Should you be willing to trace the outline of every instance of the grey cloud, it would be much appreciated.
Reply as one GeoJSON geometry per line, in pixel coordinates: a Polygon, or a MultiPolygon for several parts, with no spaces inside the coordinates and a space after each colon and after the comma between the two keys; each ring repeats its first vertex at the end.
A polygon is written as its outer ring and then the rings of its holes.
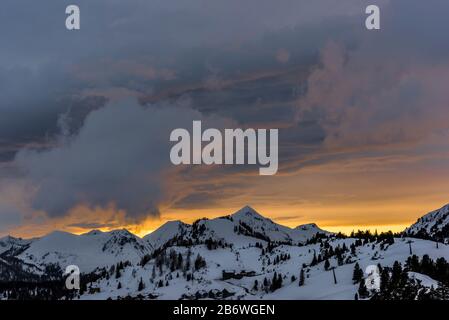
{"type": "Polygon", "coordinates": [[[216,113],[246,123],[251,122],[286,121],[292,114],[292,93],[297,85],[290,69],[300,64],[314,63],[318,49],[328,37],[351,38],[359,11],[360,1],[352,0],[342,4],[335,0],[322,0],[312,4],[307,1],[286,0],[278,2],[268,1],[229,1],[221,3],[200,0],[188,1],[115,1],[77,1],[82,13],[82,29],[78,32],[69,32],[64,28],[65,8],[71,1],[46,2],[4,0],[0,17],[0,37],[3,41],[0,56],[0,108],[0,143],[4,146],[0,158],[10,160],[18,150],[9,147],[15,145],[52,143],[59,132],[58,119],[70,112],[70,124],[75,132],[82,124],[83,119],[89,112],[103,106],[107,99],[128,96],[149,96],[197,83],[201,86],[196,90],[180,90],[177,94],[152,101],[158,102],[167,98],[177,100],[180,96],[189,95],[193,108],[205,113],[216,113]],[[277,68],[280,76],[255,79],[211,92],[200,87],[215,76],[220,81],[233,81],[240,76],[277,68]],[[290,51],[289,63],[279,64],[275,55],[281,48],[290,51]]]}
{"type": "Polygon", "coordinates": [[[18,209],[13,206],[6,205],[0,203],[0,233],[6,231],[10,228],[19,225],[22,219],[21,218],[21,212],[17,210],[18,209]]]}
{"type": "MultiPolygon", "coordinates": [[[[125,210],[130,218],[139,219],[147,215],[157,215],[159,202],[163,199],[163,191],[165,180],[165,172],[173,168],[169,158],[170,141],[169,137],[172,130],[179,127],[190,128],[193,120],[204,119],[199,112],[172,106],[153,106],[145,108],[132,101],[121,101],[90,113],[79,133],[61,141],[59,145],[46,151],[23,150],[17,154],[16,163],[25,173],[31,184],[37,186],[37,192],[33,200],[32,207],[37,210],[43,210],[51,216],[61,216],[80,203],[92,207],[106,207],[113,203],[118,210],[125,210]]],[[[221,120],[205,119],[213,122],[221,120]]]]}
{"type": "Polygon", "coordinates": [[[14,67],[4,68],[0,67],[0,161],[10,161],[18,150],[25,145],[45,146],[52,143],[52,138],[59,133],[58,119],[63,113],[71,118],[71,130],[76,131],[81,125],[86,115],[92,110],[99,108],[105,104],[105,98],[96,96],[83,97],[78,95],[80,84],[63,70],[58,70],[51,67],[44,67],[34,70],[27,67],[14,67]]]}
{"type": "Polygon", "coordinates": [[[2,49],[1,57],[29,64],[43,63],[41,61],[54,61],[56,56],[71,61],[76,58],[96,55],[101,56],[113,49],[112,55],[118,55],[123,47],[129,52],[145,48],[148,53],[174,52],[176,50],[236,43],[261,36],[268,31],[296,26],[340,16],[349,17],[358,15],[365,4],[371,1],[350,0],[343,2],[336,0],[305,1],[289,0],[276,1],[268,0],[261,0],[214,2],[203,0],[184,1],[180,0],[168,1],[159,0],[151,1],[132,0],[125,2],[118,0],[101,0],[93,2],[88,0],[79,0],[75,3],[80,6],[82,17],[82,28],[80,32],[68,32],[64,27],[65,7],[73,1],[39,2],[28,0],[6,0],[2,2],[3,9],[0,14],[2,49]]]}

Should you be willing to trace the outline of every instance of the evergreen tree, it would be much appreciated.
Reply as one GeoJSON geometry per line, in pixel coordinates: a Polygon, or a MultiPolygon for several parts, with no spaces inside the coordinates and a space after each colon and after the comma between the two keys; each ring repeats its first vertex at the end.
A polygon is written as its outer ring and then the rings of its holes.
{"type": "Polygon", "coordinates": [[[363,299],[368,297],[369,295],[369,293],[364,281],[361,281],[359,286],[358,293],[359,297],[363,299]]]}
{"type": "Polygon", "coordinates": [[[177,264],[176,269],[182,269],[183,262],[183,258],[181,253],[179,253],[177,259],[177,264]]]}
{"type": "Polygon", "coordinates": [[[313,260],[312,258],[311,266],[315,266],[316,265],[318,261],[317,260],[316,252],[314,250],[313,260]]]}
{"type": "Polygon", "coordinates": [[[153,282],[153,281],[156,277],[156,268],[155,264],[153,264],[151,276],[151,278],[150,278],[152,282],[153,282]]]}
{"type": "Polygon", "coordinates": [[[383,268],[380,275],[380,290],[383,294],[387,293],[389,289],[390,275],[388,268],[383,268]]]}
{"type": "Polygon", "coordinates": [[[198,270],[202,268],[206,267],[206,261],[198,254],[195,260],[194,266],[196,271],[197,270],[198,270]]]}
{"type": "Polygon", "coordinates": [[[143,280],[141,277],[138,285],[138,291],[142,291],[145,287],[145,283],[144,285],[143,280]]]}
{"type": "Polygon", "coordinates": [[[257,279],[254,281],[253,290],[256,291],[258,290],[258,281],[257,279]]]}
{"type": "Polygon", "coordinates": [[[270,290],[273,292],[278,289],[282,287],[282,281],[283,283],[282,276],[282,275],[275,272],[273,276],[273,278],[271,284],[270,290]]]}
{"type": "Polygon", "coordinates": [[[301,269],[299,279],[299,286],[303,286],[305,282],[305,280],[304,269],[301,269]]]}
{"type": "Polygon", "coordinates": [[[401,264],[397,261],[395,261],[393,265],[391,280],[391,281],[394,285],[398,284],[401,278],[402,270],[401,264]]]}
{"type": "Polygon", "coordinates": [[[355,244],[351,244],[350,249],[351,247],[351,255],[355,256],[356,254],[356,248],[355,244]]]}
{"type": "Polygon", "coordinates": [[[330,266],[330,263],[328,259],[326,258],[324,265],[324,267],[326,271],[329,270],[330,266]]]}
{"type": "Polygon", "coordinates": [[[364,275],[363,271],[360,267],[358,263],[356,263],[354,267],[353,276],[352,281],[353,279],[354,283],[358,283],[363,280],[363,275],[364,275]]]}

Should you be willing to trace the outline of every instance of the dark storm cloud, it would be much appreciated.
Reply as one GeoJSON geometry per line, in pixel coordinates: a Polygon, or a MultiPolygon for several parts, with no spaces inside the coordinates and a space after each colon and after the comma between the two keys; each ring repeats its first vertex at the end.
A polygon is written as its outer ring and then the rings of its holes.
{"type": "Polygon", "coordinates": [[[107,100],[100,96],[83,97],[78,95],[80,86],[79,82],[62,70],[58,70],[51,66],[40,67],[36,71],[26,67],[0,67],[0,157],[1,161],[10,160],[20,147],[27,144],[36,146],[50,144],[55,135],[61,131],[58,122],[61,115],[65,114],[66,118],[70,118],[71,132],[75,132],[80,127],[85,116],[91,111],[103,106],[107,100]]]}
{"type": "MultiPolygon", "coordinates": [[[[173,169],[169,157],[171,144],[168,138],[173,129],[191,126],[192,120],[202,120],[201,114],[195,111],[172,106],[143,108],[133,101],[121,101],[90,113],[78,134],[61,141],[56,147],[46,151],[22,150],[17,154],[16,163],[26,174],[29,183],[38,187],[31,206],[36,210],[43,210],[53,217],[64,215],[79,204],[94,208],[99,207],[105,208],[112,205],[118,210],[123,210],[128,214],[128,218],[138,220],[148,215],[159,215],[158,206],[164,197],[163,190],[173,181],[166,181],[166,170],[173,169]]],[[[221,120],[203,119],[216,128],[221,120]]]]}
{"type": "MultiPolygon", "coordinates": [[[[316,61],[318,49],[329,37],[340,37],[357,23],[357,19],[338,19],[318,24],[313,19],[355,12],[359,6],[354,1],[333,13],[332,5],[337,1],[325,0],[321,5],[308,5],[295,1],[272,2],[262,1],[211,3],[197,0],[189,2],[143,1],[76,1],[82,11],[82,29],[78,32],[69,32],[64,28],[65,8],[71,1],[60,1],[53,3],[8,0],[3,3],[0,15],[0,36],[3,40],[0,61],[0,160],[9,162],[24,145],[42,148],[53,145],[59,134],[74,134],[82,126],[84,118],[92,111],[104,106],[107,100],[138,95],[143,103],[154,96],[153,102],[164,100],[176,101],[181,97],[189,97],[189,106],[206,114],[216,114],[233,118],[246,125],[257,124],[268,125],[273,122],[288,122],[294,112],[293,104],[301,76],[306,71],[295,68],[316,61]],[[276,56],[279,49],[288,52],[289,60],[281,63],[276,56]],[[257,3],[258,13],[255,17],[252,12],[257,3]]],[[[346,38],[353,38],[346,33],[346,38]]]]}

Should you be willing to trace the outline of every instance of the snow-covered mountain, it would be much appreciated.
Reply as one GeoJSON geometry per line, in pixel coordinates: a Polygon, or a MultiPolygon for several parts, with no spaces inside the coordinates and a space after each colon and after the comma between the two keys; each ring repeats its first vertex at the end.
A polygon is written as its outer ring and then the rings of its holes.
{"type": "Polygon", "coordinates": [[[108,266],[116,263],[122,261],[138,262],[143,256],[152,252],[152,248],[149,243],[132,234],[126,230],[116,230],[109,232],[103,232],[95,230],[81,235],[75,235],[70,233],[57,231],[47,235],[30,243],[29,247],[17,256],[22,261],[42,267],[52,264],[58,265],[63,269],[69,265],[76,265],[80,268],[81,272],[90,272],[99,267],[108,266]]]}
{"type": "Polygon", "coordinates": [[[26,240],[10,237],[0,238],[0,254],[7,252],[27,264],[34,265],[41,270],[50,265],[57,265],[63,269],[68,265],[77,265],[82,272],[90,272],[97,268],[113,265],[121,261],[129,261],[135,264],[146,255],[150,255],[154,250],[171,245],[173,241],[180,240],[190,243],[203,243],[210,240],[241,247],[255,244],[262,241],[271,241],[292,244],[300,244],[313,237],[317,233],[330,234],[313,224],[305,225],[292,229],[275,223],[271,220],[262,216],[253,209],[247,206],[231,215],[214,219],[200,219],[191,226],[180,221],[171,221],[166,223],[159,228],[142,239],[125,230],[116,230],[109,232],[103,232],[96,230],[80,235],[57,231],[51,233],[41,238],[26,240]]]}
{"type": "Polygon", "coordinates": [[[9,236],[5,236],[7,237],[0,238],[0,255],[8,251],[12,251],[17,252],[23,250],[33,241],[32,239],[28,240],[22,239],[9,236]]]}
{"type": "Polygon", "coordinates": [[[426,239],[431,239],[435,240],[442,241],[449,238],[449,204],[437,210],[431,212],[419,218],[417,222],[405,230],[405,233],[408,235],[426,239]]]}
{"type": "Polygon", "coordinates": [[[245,234],[259,235],[262,239],[277,242],[296,244],[302,244],[313,237],[318,233],[325,235],[329,235],[330,233],[321,229],[314,223],[298,226],[293,229],[278,224],[269,219],[264,217],[255,211],[252,207],[246,206],[229,217],[234,221],[234,225],[239,229],[243,229],[245,234]]]}
{"type": "Polygon", "coordinates": [[[151,247],[156,249],[163,246],[171,240],[178,238],[184,238],[191,235],[191,226],[180,221],[168,221],[160,227],[153,232],[147,235],[143,238],[151,247]]]}
{"type": "MultiPolygon", "coordinates": [[[[352,299],[362,293],[361,285],[365,268],[375,266],[387,272],[386,278],[394,279],[393,272],[405,272],[404,283],[392,283],[388,297],[403,297],[402,287],[410,299],[428,293],[434,295],[440,287],[444,288],[445,278],[428,269],[435,265],[431,260],[438,261],[438,268],[446,268],[449,275],[449,245],[430,240],[405,237],[393,238],[393,234],[371,235],[363,232],[355,234],[353,238],[334,234],[323,230],[313,223],[299,226],[293,229],[276,223],[247,206],[233,214],[213,219],[200,219],[191,225],[178,221],[168,222],[142,239],[125,230],[118,230],[110,232],[92,231],[81,236],[63,232],[54,232],[39,239],[23,240],[9,237],[0,239],[0,280],[17,279],[32,281],[44,277],[48,269],[55,270],[54,265],[62,269],[71,264],[79,266],[86,285],[72,299],[117,299],[122,298],[171,299],[352,299]],[[360,267],[362,275],[354,281],[355,270],[360,267]]],[[[423,229],[430,235],[436,230],[444,230],[448,209],[444,207],[425,216],[407,230],[410,236],[423,229]]]]}
{"type": "Polygon", "coordinates": [[[168,242],[175,239],[194,243],[208,240],[219,241],[239,247],[246,246],[262,241],[268,241],[295,245],[302,244],[313,237],[318,233],[325,235],[329,235],[330,233],[321,229],[315,224],[310,224],[299,226],[293,229],[278,224],[269,219],[264,217],[248,205],[233,214],[213,219],[201,219],[190,225],[177,221],[168,222],[152,233],[143,238],[150,243],[153,248],[160,248],[168,242]]]}

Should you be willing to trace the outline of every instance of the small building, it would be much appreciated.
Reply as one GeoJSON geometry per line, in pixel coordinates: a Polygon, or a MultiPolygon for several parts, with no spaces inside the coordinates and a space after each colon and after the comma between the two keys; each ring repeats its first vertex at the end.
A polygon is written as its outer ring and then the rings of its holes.
{"type": "Polygon", "coordinates": [[[241,279],[244,277],[251,277],[256,275],[256,272],[254,271],[250,271],[242,270],[238,272],[237,272],[234,270],[223,270],[222,273],[222,280],[235,279],[241,279]]]}

